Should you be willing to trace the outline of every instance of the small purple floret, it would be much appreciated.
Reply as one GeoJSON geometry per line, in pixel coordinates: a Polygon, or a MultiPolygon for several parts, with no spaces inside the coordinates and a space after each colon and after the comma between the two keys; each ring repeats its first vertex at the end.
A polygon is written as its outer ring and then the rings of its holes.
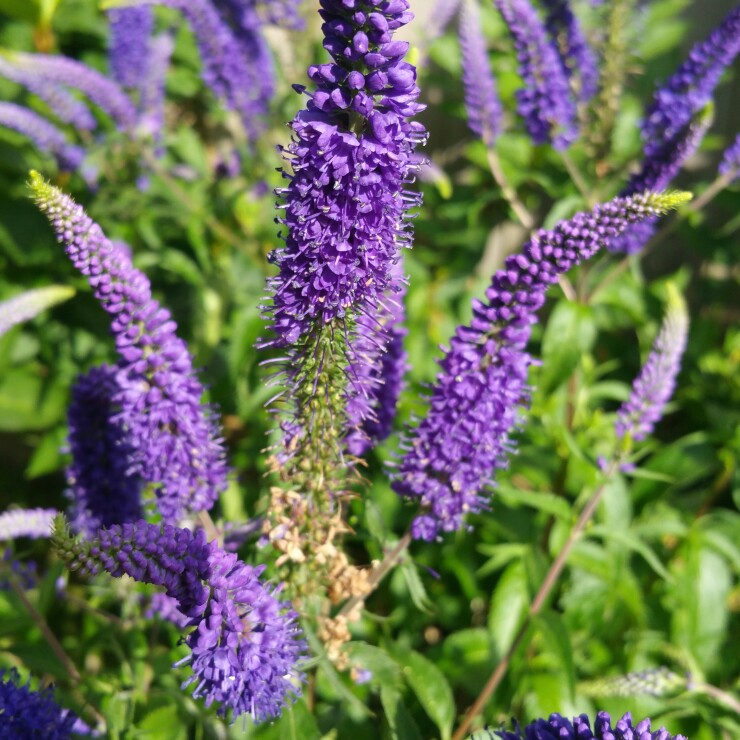
{"type": "Polygon", "coordinates": [[[31,691],[29,684],[21,685],[19,675],[15,669],[8,671],[0,668],[0,733],[5,738],[17,738],[25,740],[68,740],[72,735],[77,717],[69,710],[63,709],[56,704],[51,687],[38,691],[31,691]]]}

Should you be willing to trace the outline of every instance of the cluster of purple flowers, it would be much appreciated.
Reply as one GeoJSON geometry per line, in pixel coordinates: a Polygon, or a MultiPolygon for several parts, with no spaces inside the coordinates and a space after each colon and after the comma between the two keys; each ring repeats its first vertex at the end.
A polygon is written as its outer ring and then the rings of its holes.
{"type": "MultiPolygon", "coordinates": [[[[204,390],[193,371],[192,360],[186,345],[175,333],[176,325],[168,311],[152,298],[150,284],[145,275],[135,268],[124,249],[110,242],[101,230],[73,200],[32,173],[31,187],[40,209],[46,214],[72,262],[89,281],[101,305],[113,318],[111,328],[120,357],[115,379],[118,389],[113,392],[112,402],[118,409],[117,419],[127,433],[129,474],[155,486],[158,506],[166,521],[175,521],[186,513],[210,509],[227,484],[227,466],[215,419],[201,401],[204,390]]],[[[124,507],[126,511],[134,511],[132,502],[124,507]]],[[[88,491],[85,506],[90,505],[88,491]]]]}
{"type": "Polygon", "coordinates": [[[37,508],[33,509],[9,509],[0,514],[0,541],[5,541],[23,537],[36,539],[49,537],[51,533],[51,527],[53,519],[59,513],[54,509],[48,509],[37,508]]]}
{"type": "Polygon", "coordinates": [[[122,420],[118,415],[116,399],[121,391],[116,380],[118,369],[104,364],[79,377],[73,388],[68,411],[69,428],[68,447],[73,461],[67,470],[68,497],[71,503],[69,515],[73,530],[93,535],[102,527],[139,520],[142,515],[140,499],[141,479],[130,469],[134,451],[122,420]]]}
{"type": "Polygon", "coordinates": [[[7,102],[0,102],[0,125],[18,132],[29,138],[40,150],[52,154],[56,159],[61,170],[75,171],[81,164],[84,158],[84,150],[80,147],[69,143],[64,133],[57,127],[42,116],[23,106],[7,102]]]}
{"type": "Polygon", "coordinates": [[[652,431],[657,421],[662,418],[665,406],[673,394],[682,356],[686,346],[688,330],[688,316],[682,304],[677,303],[670,307],[653,347],[634,384],[631,396],[619,410],[615,428],[619,439],[628,438],[638,441],[645,439],[652,431]]]}
{"type": "Polygon", "coordinates": [[[234,718],[247,713],[257,722],[278,716],[286,703],[300,692],[301,673],[297,665],[305,650],[295,612],[277,598],[278,592],[265,586],[260,579],[264,566],[252,567],[238,560],[235,554],[224,552],[215,542],[207,543],[203,529],[193,532],[168,525],[161,526],[140,521],[100,530],[96,538],[89,540],[73,540],[61,525],[55,533],[55,547],[71,569],[92,575],[105,571],[116,577],[126,574],[138,581],[163,587],[167,596],[176,602],[176,612],[189,619],[188,626],[194,628],[184,639],[191,653],[175,665],[190,664],[194,674],[183,683],[183,688],[195,683],[194,697],[204,697],[206,706],[219,703],[218,713],[223,717],[230,709],[234,718]]]}
{"type": "Polygon", "coordinates": [[[738,135],[733,143],[725,151],[719,166],[719,173],[724,176],[730,177],[734,180],[736,180],[740,171],[740,135],[738,135]]]}
{"type": "Polygon", "coordinates": [[[655,731],[651,731],[651,720],[647,718],[634,725],[630,713],[625,714],[612,726],[610,714],[602,711],[597,714],[592,727],[588,716],[584,714],[574,718],[572,722],[558,714],[553,714],[547,719],[538,719],[526,726],[523,730],[519,728],[515,731],[499,731],[495,734],[503,740],[687,740],[683,735],[672,735],[663,727],[655,731]]]}
{"type": "MultiPolygon", "coordinates": [[[[565,66],[535,9],[528,0],[493,0],[507,24],[516,49],[520,73],[525,86],[517,91],[518,111],[523,118],[526,130],[536,144],[552,143],[558,149],[566,148],[575,139],[577,132],[575,103],[571,95],[565,66]]],[[[568,54],[583,53],[586,45],[576,46],[572,40],[568,54]]],[[[580,64],[582,60],[574,58],[573,66],[580,64]]]]}
{"type": "MultiPolygon", "coordinates": [[[[393,40],[393,32],[411,20],[408,0],[385,0],[364,8],[349,0],[323,0],[322,9],[324,45],[334,61],[310,67],[307,73],[317,88],[310,94],[307,108],[298,113],[291,125],[295,140],[283,153],[291,168],[283,174],[290,183],[278,193],[283,197],[285,214],[278,220],[288,227],[284,246],[271,255],[280,272],[268,285],[272,293],[271,326],[277,336],[270,344],[301,352],[304,344],[326,325],[336,321],[348,327],[350,367],[347,374],[353,406],[347,419],[351,428],[357,428],[379,404],[373,393],[384,385],[376,380],[383,369],[353,372],[369,358],[380,363],[393,342],[396,320],[382,320],[383,305],[398,305],[401,285],[396,267],[411,239],[407,211],[419,203],[419,195],[407,187],[415,170],[414,147],[425,139],[424,127],[407,119],[420,111],[415,68],[403,60],[409,44],[393,40]]],[[[392,359],[402,357],[396,344],[392,359]]]]}
{"type": "Polygon", "coordinates": [[[0,338],[14,326],[32,318],[51,307],[70,298],[74,293],[74,289],[67,286],[47,286],[47,287],[32,289],[0,302],[0,338]]]}
{"type": "Polygon", "coordinates": [[[584,34],[579,21],[572,9],[570,0],[543,0],[543,4],[547,11],[546,28],[559,53],[561,63],[578,102],[586,103],[597,93],[599,81],[598,61],[584,34]]]}
{"type": "Polygon", "coordinates": [[[110,69],[114,80],[123,87],[136,89],[145,76],[149,61],[148,44],[154,25],[154,18],[150,7],[143,6],[112,9],[107,13],[110,27],[109,54],[110,69]]]}
{"type": "Polygon", "coordinates": [[[58,706],[54,700],[52,688],[48,688],[41,691],[33,691],[28,684],[21,686],[19,674],[13,669],[8,673],[4,670],[0,670],[0,730],[3,737],[27,740],[67,740],[72,737],[77,718],[73,713],[58,706]]]}
{"type": "Polygon", "coordinates": [[[459,41],[462,54],[463,85],[469,128],[479,136],[487,146],[491,146],[502,129],[502,111],[488,57],[485,38],[482,31],[480,15],[477,0],[464,0],[461,7],[459,26],[459,41]]]}
{"type": "MultiPolygon", "coordinates": [[[[692,48],[687,59],[667,82],[657,90],[643,122],[644,157],[640,170],[631,177],[621,194],[627,195],[647,189],[663,189],[667,187],[686,161],[698,148],[710,123],[710,111],[703,110],[711,99],[712,94],[724,71],[740,51],[740,6],[730,12],[719,26],[710,33],[709,37],[692,48]]],[[[641,250],[655,231],[654,220],[634,229],[630,229],[610,246],[611,251],[632,254],[641,250]]]]}
{"type": "Polygon", "coordinates": [[[632,224],[659,215],[687,199],[684,194],[646,194],[613,200],[558,224],[553,231],[539,230],[519,253],[506,258],[505,268],[495,274],[486,293],[486,302],[474,301],[472,323],[458,328],[440,365],[441,371],[433,388],[428,413],[405,443],[406,452],[396,473],[393,487],[399,494],[420,502],[424,512],[413,521],[412,533],[415,538],[429,540],[461,526],[464,513],[482,511],[486,503],[480,492],[490,482],[495,469],[504,467],[514,444],[509,437],[517,422],[517,408],[527,402],[527,372],[531,359],[525,348],[538,310],[544,302],[546,289],[564,273],[589,258],[632,224]]]}
{"type": "Polygon", "coordinates": [[[279,7],[272,7],[254,0],[141,0],[147,5],[159,5],[171,7],[181,12],[194,34],[200,55],[203,81],[225,105],[238,113],[248,134],[254,136],[261,130],[261,119],[266,113],[275,88],[275,77],[270,50],[264,38],[264,24],[268,22],[295,28],[300,26],[301,20],[294,0],[283,1],[279,7]]]}

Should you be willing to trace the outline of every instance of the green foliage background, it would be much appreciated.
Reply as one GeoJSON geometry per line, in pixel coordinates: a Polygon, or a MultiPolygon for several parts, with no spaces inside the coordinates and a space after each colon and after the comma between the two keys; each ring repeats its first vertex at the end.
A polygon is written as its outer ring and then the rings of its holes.
{"type": "MultiPolygon", "coordinates": [[[[369,601],[367,614],[353,627],[352,661],[373,671],[372,681],[359,687],[320,657],[299,702],[274,726],[226,725],[178,688],[185,675],[169,666],[184,654],[175,627],[142,618],[144,588],[124,581],[69,579],[62,595],[55,588],[64,571],[43,542],[17,542],[16,555],[36,560],[44,576],[33,600],[84,675],[80,693],[106,716],[111,737],[447,738],[514,637],[537,588],[600,476],[594,461],[612,448],[614,415],[658,330],[669,279],[686,293],[692,321],[688,348],[671,412],[643,448],[638,469],[612,479],[595,521],[575,548],[564,575],[483,715],[488,725],[549,715],[631,711],[697,740],[740,737],[740,719],[726,702],[701,687],[738,688],[739,535],[740,359],[737,252],[740,194],[737,186],[721,192],[702,214],[688,214],[646,260],[634,260],[589,301],[569,301],[555,288],[535,332],[532,406],[519,435],[520,449],[496,487],[489,512],[470,519],[471,528],[434,544],[418,544],[369,601]],[[619,696],[599,680],[665,665],[688,680],[655,697],[638,691],[619,696]]],[[[316,21],[278,46],[281,83],[269,129],[253,151],[233,133],[230,120],[198,80],[199,61],[190,33],[180,30],[168,86],[167,153],[144,193],[136,188],[131,145],[112,134],[97,153],[102,175],[99,190],[91,194],[76,175],[63,183],[112,237],[128,242],[159,297],[173,312],[224,420],[235,480],[219,506],[224,520],[241,522],[261,512],[269,485],[262,455],[271,420],[262,406],[270,396],[254,343],[264,330],[260,312],[269,251],[277,244],[271,188],[280,183],[275,145],[289,138],[285,124],[302,104],[289,85],[304,80],[307,65],[323,57],[316,21]],[[243,158],[242,173],[231,179],[216,176],[213,162],[235,142],[243,158]]],[[[0,338],[0,500],[7,505],[64,507],[65,413],[75,375],[114,357],[105,317],[66,259],[24,187],[30,167],[53,177],[53,163],[14,133],[0,131],[0,300],[37,285],[68,284],[78,289],[74,298],[0,338]]],[[[485,149],[465,128],[458,46],[452,30],[429,46],[417,45],[430,139],[427,154],[444,170],[444,179],[423,185],[424,205],[417,219],[414,251],[407,256],[410,381],[399,412],[402,422],[424,413],[424,386],[434,379],[439,352],[505,255],[524,240],[488,170],[485,149]]],[[[609,180],[597,182],[589,156],[575,148],[574,162],[605,199],[624,184],[620,174],[640,153],[638,118],[654,86],[675,68],[685,50],[689,0],[655,0],[635,15],[628,82],[615,127],[609,180]]],[[[513,116],[516,64],[500,21],[486,5],[483,16],[509,127],[496,146],[503,168],[527,206],[545,227],[587,206],[554,151],[531,145],[513,116]]],[[[0,47],[33,50],[35,30],[50,24],[58,50],[105,70],[106,21],[93,0],[23,3],[0,0],[0,47]]],[[[371,563],[403,532],[414,512],[391,492],[383,464],[394,455],[394,438],[374,452],[368,465],[369,492],[354,503],[347,549],[357,563],[371,563]]],[[[60,703],[85,712],[63,669],[15,594],[0,591],[0,663],[57,683],[60,703]]],[[[727,137],[714,129],[678,184],[700,194],[712,178],[727,137]]],[[[589,294],[618,261],[602,257],[571,278],[589,294]]],[[[18,87],[0,79],[0,99],[17,99],[18,87]]],[[[240,552],[247,561],[257,558],[253,541],[240,552]]]]}

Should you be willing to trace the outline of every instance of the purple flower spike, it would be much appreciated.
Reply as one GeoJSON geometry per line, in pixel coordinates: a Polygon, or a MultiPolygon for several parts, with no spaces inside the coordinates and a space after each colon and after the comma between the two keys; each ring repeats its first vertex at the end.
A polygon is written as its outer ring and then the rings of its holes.
{"type": "MultiPolygon", "coordinates": [[[[686,127],[683,133],[666,142],[664,146],[654,151],[651,156],[646,157],[639,172],[633,175],[620,195],[625,196],[648,190],[661,190],[667,187],[679,171],[685,162],[698,148],[711,122],[711,110],[707,109],[686,127]]],[[[651,219],[628,228],[619,238],[613,240],[608,247],[609,251],[619,253],[634,254],[640,251],[655,233],[657,219],[651,219]]]]}
{"type": "Polygon", "coordinates": [[[12,103],[0,102],[0,125],[16,131],[27,137],[42,151],[52,154],[56,159],[61,170],[75,171],[81,164],[84,157],[84,149],[69,143],[62,131],[44,118],[30,109],[12,103]]]}
{"type": "Polygon", "coordinates": [[[655,94],[652,104],[646,113],[642,128],[645,156],[649,158],[655,156],[665,143],[679,136],[697,113],[709,102],[723,72],[729,66],[740,51],[740,5],[731,11],[717,28],[712,31],[706,40],[695,45],[691,50],[686,60],[673,75],[655,94]]]}
{"type": "Polygon", "coordinates": [[[72,297],[75,292],[73,288],[66,286],[48,286],[43,288],[31,289],[4,301],[0,301],[0,338],[14,326],[29,320],[57,304],[65,301],[72,297]]]}
{"type": "Polygon", "coordinates": [[[148,43],[153,29],[154,21],[151,7],[138,7],[118,8],[107,11],[110,25],[109,60],[112,76],[117,83],[128,88],[138,88],[142,79],[146,76],[149,56],[148,43]]]}
{"type": "Polygon", "coordinates": [[[619,439],[629,438],[636,441],[641,441],[651,434],[657,422],[662,418],[665,406],[673,395],[683,353],[686,346],[688,330],[688,317],[682,301],[676,294],[674,303],[669,309],[649,356],[633,386],[632,394],[626,403],[619,409],[615,429],[619,439]]]}
{"type": "Polygon", "coordinates": [[[546,27],[558,51],[565,73],[569,80],[579,102],[587,103],[598,90],[599,76],[599,66],[597,57],[585,38],[579,21],[574,13],[569,0],[543,0],[543,4],[547,11],[546,27]]]}
{"type": "MultiPolygon", "coordinates": [[[[257,119],[266,112],[268,99],[265,95],[264,80],[271,77],[271,70],[265,68],[265,58],[260,56],[266,51],[263,38],[251,37],[255,51],[254,55],[245,53],[246,48],[210,0],[142,0],[145,4],[171,7],[181,12],[194,34],[201,58],[203,81],[224,104],[238,113],[248,132],[254,133],[258,130],[257,119]]],[[[244,12],[253,13],[249,8],[244,12]]]]}
{"type": "Polygon", "coordinates": [[[733,181],[737,179],[740,172],[740,133],[731,145],[725,151],[719,166],[719,173],[724,176],[732,178],[733,181]]]}
{"type": "Polygon", "coordinates": [[[61,86],[39,75],[32,69],[26,69],[15,66],[6,58],[0,56],[0,75],[21,85],[44,101],[59,120],[70,125],[79,130],[93,130],[96,126],[96,121],[86,104],[78,100],[61,86]]]}
{"type": "Polygon", "coordinates": [[[99,530],[97,541],[72,540],[62,525],[56,530],[54,543],[57,551],[70,568],[92,574],[106,571],[117,577],[126,574],[139,581],[165,587],[166,595],[176,602],[175,611],[190,618],[187,625],[195,629],[184,639],[192,653],[175,665],[190,664],[194,675],[183,683],[183,688],[195,683],[194,698],[204,697],[206,706],[219,702],[219,716],[250,714],[256,722],[277,717],[286,703],[299,694],[302,675],[296,664],[307,649],[297,624],[297,614],[277,598],[278,589],[270,589],[259,580],[265,566],[253,567],[240,562],[236,555],[224,552],[215,541],[207,545],[203,529],[195,533],[167,525],[161,526],[140,522],[99,530]]]}
{"type": "MultiPolygon", "coordinates": [[[[723,72],[740,51],[740,6],[731,11],[706,40],[695,45],[686,60],[669,80],[656,93],[643,123],[644,159],[640,172],[632,177],[621,195],[627,195],[647,188],[660,189],[667,187],[688,158],[696,151],[710,123],[710,111],[707,106],[723,72]]],[[[639,231],[630,231],[610,246],[610,251],[634,254],[641,249],[654,232],[654,224],[639,231]]]]}
{"type": "Polygon", "coordinates": [[[174,45],[173,39],[169,34],[165,33],[149,39],[147,51],[147,64],[145,74],[139,83],[140,97],[138,130],[155,144],[155,154],[160,157],[164,154],[162,143],[164,133],[165,113],[165,89],[166,75],[174,45]]]}
{"type": "Polygon", "coordinates": [[[34,508],[36,509],[11,509],[0,514],[0,541],[26,537],[35,539],[40,538],[47,538],[51,536],[51,528],[53,520],[58,514],[57,510],[51,509],[34,508]]]}
{"type": "Polygon", "coordinates": [[[194,698],[204,697],[207,707],[215,701],[220,704],[218,714],[224,717],[230,709],[234,718],[248,713],[256,723],[278,717],[286,703],[299,695],[302,674],[296,665],[306,650],[297,621],[298,615],[290,609],[289,603],[277,600],[278,589],[269,589],[259,579],[265,566],[253,567],[240,562],[236,555],[223,552],[213,542],[210,546],[208,584],[210,595],[205,611],[196,628],[185,640],[192,654],[176,665],[190,663],[194,675],[184,682],[183,688],[195,683],[194,698]]]}
{"type": "Polygon", "coordinates": [[[31,691],[29,684],[21,685],[19,675],[15,669],[8,671],[0,668],[0,730],[3,737],[27,740],[67,740],[72,737],[73,729],[77,718],[71,711],[63,709],[56,704],[51,687],[47,688],[42,691],[31,691]]]}
{"type": "Polygon", "coordinates": [[[111,117],[118,127],[123,130],[130,130],[136,122],[136,110],[131,100],[117,83],[90,67],[80,62],[63,56],[18,53],[13,56],[12,61],[18,68],[32,73],[42,79],[78,90],[111,117]]]}
{"type": "Polygon", "coordinates": [[[647,718],[633,726],[631,714],[627,713],[612,727],[610,715],[602,711],[597,714],[592,731],[589,718],[585,713],[573,718],[572,722],[558,714],[551,714],[548,719],[537,719],[522,730],[518,725],[515,731],[497,731],[496,735],[503,740],[687,740],[683,735],[672,735],[664,728],[651,732],[651,720],[647,718]]]}
{"type": "Polygon", "coordinates": [[[283,173],[289,184],[277,193],[284,199],[285,216],[278,220],[288,227],[284,247],[271,254],[281,273],[268,284],[273,294],[272,327],[278,336],[274,344],[287,347],[312,334],[314,328],[338,319],[373,311],[392,281],[392,268],[411,239],[407,210],[419,204],[420,196],[406,187],[417,165],[412,159],[415,146],[426,138],[423,126],[406,120],[420,110],[415,68],[402,60],[409,44],[392,40],[393,32],[411,19],[408,0],[377,4],[374,10],[359,10],[353,0],[325,0],[322,4],[324,45],[335,61],[310,67],[307,73],[316,86],[306,110],[300,111],[291,124],[295,141],[283,152],[291,171],[283,173]]]}
{"type": "Polygon", "coordinates": [[[689,198],[686,194],[646,194],[613,200],[558,224],[552,231],[539,230],[520,252],[506,258],[505,268],[496,273],[486,293],[486,302],[474,300],[472,323],[458,328],[440,365],[441,371],[432,390],[429,413],[404,442],[405,454],[394,477],[393,488],[397,493],[420,502],[423,510],[412,526],[413,537],[427,540],[461,527],[465,512],[479,512],[487,507],[481,491],[491,482],[495,470],[503,468],[515,445],[510,436],[517,423],[519,410],[528,401],[527,372],[532,360],[525,348],[538,310],[544,302],[546,290],[559,276],[589,258],[631,224],[662,213],[689,198]]]}
{"type": "Polygon", "coordinates": [[[524,118],[525,127],[535,144],[551,143],[556,149],[563,149],[575,140],[577,133],[575,118],[575,107],[570,95],[569,84],[556,51],[547,36],[544,25],[528,0],[494,0],[507,25],[516,49],[520,73],[525,87],[517,92],[518,112],[524,118]]]}
{"type": "Polygon", "coordinates": [[[119,415],[116,399],[122,392],[116,381],[117,369],[105,365],[79,377],[72,390],[72,396],[68,411],[69,431],[68,446],[73,460],[67,471],[67,496],[71,502],[70,521],[73,531],[93,536],[99,528],[135,521],[142,517],[140,498],[141,479],[131,471],[134,450],[128,441],[128,434],[119,415]]]}
{"type": "Polygon", "coordinates": [[[77,269],[86,276],[103,308],[114,317],[111,328],[121,358],[116,379],[121,391],[113,399],[120,407],[120,419],[126,428],[129,442],[133,448],[131,473],[154,485],[158,508],[166,521],[175,521],[188,512],[210,509],[227,484],[227,469],[223,447],[213,415],[200,401],[204,391],[192,368],[192,359],[184,342],[175,335],[176,325],[168,311],[152,298],[150,285],[146,276],[134,267],[125,251],[108,240],[102,231],[72,199],[48,184],[36,173],[32,173],[30,185],[39,206],[49,219],[67,254],[77,269]]]}
{"type": "Polygon", "coordinates": [[[492,146],[495,139],[502,129],[502,112],[496,89],[496,84],[492,73],[487,51],[485,38],[482,31],[480,15],[477,0],[463,0],[459,25],[459,40],[462,53],[463,85],[469,126],[472,131],[482,138],[486,146],[492,146]]]}

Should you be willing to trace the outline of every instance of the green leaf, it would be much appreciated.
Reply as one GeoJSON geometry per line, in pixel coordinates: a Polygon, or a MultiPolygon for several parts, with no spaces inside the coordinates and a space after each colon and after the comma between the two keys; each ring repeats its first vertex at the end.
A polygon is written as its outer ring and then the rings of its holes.
{"type": "Polygon", "coordinates": [[[400,692],[385,686],[383,686],[380,693],[381,701],[393,740],[422,740],[422,736],[415,722],[403,703],[400,692]]]}
{"type": "Polygon", "coordinates": [[[588,535],[601,537],[605,540],[611,540],[632,550],[642,556],[655,573],[665,580],[671,582],[673,578],[652,549],[629,530],[623,530],[613,529],[600,525],[595,525],[588,530],[588,535]]]}
{"type": "Polygon", "coordinates": [[[417,567],[415,563],[411,561],[405,561],[400,565],[400,570],[408,587],[410,596],[415,607],[420,611],[430,614],[433,612],[433,605],[428,596],[422,580],[419,575],[417,567]]]}
{"type": "Polygon", "coordinates": [[[352,665],[369,670],[372,674],[371,682],[393,688],[400,689],[403,682],[400,666],[396,660],[383,649],[361,642],[351,642],[346,646],[352,665]]]}
{"type": "Polygon", "coordinates": [[[137,724],[137,733],[141,733],[141,737],[161,738],[161,740],[186,740],[187,736],[186,728],[182,724],[178,716],[177,707],[174,705],[167,705],[155,709],[147,713],[137,724]]]}
{"type": "Polygon", "coordinates": [[[0,0],[0,13],[35,25],[39,21],[40,15],[40,5],[39,0],[0,0]]]}
{"type": "Polygon", "coordinates": [[[564,499],[552,493],[522,490],[503,483],[496,488],[496,497],[504,502],[509,506],[513,508],[524,505],[565,520],[570,522],[573,518],[573,512],[571,504],[564,499]]]}
{"type": "Polygon", "coordinates": [[[256,736],[262,740],[320,740],[321,734],[316,719],[306,706],[305,699],[301,699],[285,709],[279,719],[270,725],[261,727],[256,736]]]}
{"type": "Polygon", "coordinates": [[[522,560],[509,565],[500,577],[491,601],[491,607],[488,620],[488,627],[499,655],[504,654],[511,644],[515,635],[521,624],[529,603],[529,595],[526,570],[522,560]]]}
{"type": "Polygon", "coordinates": [[[443,740],[447,740],[451,735],[455,714],[455,707],[452,691],[446,679],[437,666],[419,653],[413,652],[400,659],[405,663],[403,673],[425,711],[435,723],[439,729],[443,740]]]}
{"type": "Polygon", "coordinates": [[[555,389],[566,381],[579,364],[581,355],[590,351],[596,338],[597,332],[592,310],[589,306],[562,300],[555,307],[549,319],[543,339],[542,349],[543,363],[540,383],[542,391],[546,392],[555,389]]]}
{"type": "Polygon", "coordinates": [[[556,653],[558,665],[561,669],[561,675],[566,679],[570,698],[573,699],[575,695],[576,681],[575,668],[573,658],[573,648],[568,630],[560,616],[551,611],[546,610],[539,614],[534,623],[545,636],[548,649],[556,653]]]}

